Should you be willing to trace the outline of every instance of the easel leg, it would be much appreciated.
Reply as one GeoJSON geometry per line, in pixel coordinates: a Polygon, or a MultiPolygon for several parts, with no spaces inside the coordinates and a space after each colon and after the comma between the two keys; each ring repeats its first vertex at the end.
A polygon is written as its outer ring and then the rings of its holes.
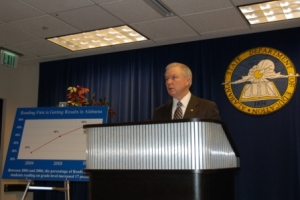
{"type": "Polygon", "coordinates": [[[64,187],[66,191],[65,192],[65,200],[70,200],[70,196],[69,189],[70,189],[69,185],[69,181],[64,181],[64,187]]]}
{"type": "Polygon", "coordinates": [[[28,180],[28,182],[25,190],[21,200],[25,200],[25,198],[27,194],[27,192],[29,188],[31,181],[32,180],[28,180]]]}

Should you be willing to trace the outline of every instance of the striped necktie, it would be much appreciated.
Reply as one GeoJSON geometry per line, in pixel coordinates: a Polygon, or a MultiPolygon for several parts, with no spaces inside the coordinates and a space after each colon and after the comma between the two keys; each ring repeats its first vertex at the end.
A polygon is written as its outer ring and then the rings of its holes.
{"type": "Polygon", "coordinates": [[[176,110],[175,111],[173,119],[182,119],[183,117],[181,106],[184,105],[179,101],[178,101],[176,110]]]}

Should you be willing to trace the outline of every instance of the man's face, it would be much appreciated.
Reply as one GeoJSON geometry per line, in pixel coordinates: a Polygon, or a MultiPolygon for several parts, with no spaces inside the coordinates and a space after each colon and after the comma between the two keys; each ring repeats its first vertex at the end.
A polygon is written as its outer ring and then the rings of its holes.
{"type": "Polygon", "coordinates": [[[184,76],[181,71],[180,67],[179,67],[176,66],[169,69],[165,72],[165,77],[167,92],[168,90],[169,95],[177,99],[177,100],[181,100],[189,91],[189,87],[191,79],[190,77],[184,77],[184,76]]]}

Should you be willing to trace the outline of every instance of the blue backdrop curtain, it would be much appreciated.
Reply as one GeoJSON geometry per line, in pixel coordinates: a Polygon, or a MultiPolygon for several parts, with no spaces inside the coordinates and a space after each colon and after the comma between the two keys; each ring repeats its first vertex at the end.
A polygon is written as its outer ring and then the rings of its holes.
{"type": "MultiPolygon", "coordinates": [[[[50,62],[40,64],[40,74],[38,106],[43,107],[56,106],[59,101],[67,101],[67,87],[79,85],[91,89],[88,98],[95,92],[97,98],[106,98],[117,114],[114,118],[109,118],[109,123],[120,122],[132,122],[143,121],[151,118],[153,110],[170,99],[165,89],[164,76],[164,67],[171,62],[181,62],[190,66],[193,73],[193,84],[190,90],[194,95],[215,101],[219,108],[222,120],[226,123],[241,156],[241,167],[236,176],[236,200],[264,200],[268,199],[277,200],[291,200],[300,199],[299,171],[300,151],[300,130],[299,126],[300,116],[300,86],[296,87],[295,94],[287,105],[273,114],[262,116],[254,116],[242,113],[233,107],[226,97],[223,85],[225,74],[229,64],[236,56],[249,49],[264,46],[274,48],[286,54],[293,62],[298,73],[300,70],[300,28],[290,29],[200,41],[114,53],[50,62]]],[[[88,199],[87,183],[71,183],[71,192],[72,200],[88,199]]],[[[34,200],[46,199],[64,199],[64,195],[51,192],[39,191],[34,194],[34,200]]],[[[35,184],[60,184],[62,183],[44,182],[39,181],[35,184]]]]}

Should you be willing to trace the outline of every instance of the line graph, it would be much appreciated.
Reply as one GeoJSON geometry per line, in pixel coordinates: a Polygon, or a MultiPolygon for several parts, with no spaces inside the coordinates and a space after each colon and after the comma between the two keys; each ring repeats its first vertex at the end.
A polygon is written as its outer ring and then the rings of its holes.
{"type": "Polygon", "coordinates": [[[18,159],[23,159],[66,160],[85,160],[86,156],[85,154],[86,146],[86,136],[82,127],[85,124],[91,124],[102,123],[102,119],[37,119],[29,120],[27,119],[24,124],[23,130],[23,134],[19,150],[18,159]]]}
{"type": "Polygon", "coordinates": [[[48,144],[49,144],[55,140],[61,138],[61,137],[66,135],[77,130],[82,129],[82,127],[78,127],[80,128],[77,128],[73,130],[58,136],[53,139],[49,141],[44,144],[43,144],[30,152],[31,153],[33,153],[43,147],[47,145],[48,144]]]}

